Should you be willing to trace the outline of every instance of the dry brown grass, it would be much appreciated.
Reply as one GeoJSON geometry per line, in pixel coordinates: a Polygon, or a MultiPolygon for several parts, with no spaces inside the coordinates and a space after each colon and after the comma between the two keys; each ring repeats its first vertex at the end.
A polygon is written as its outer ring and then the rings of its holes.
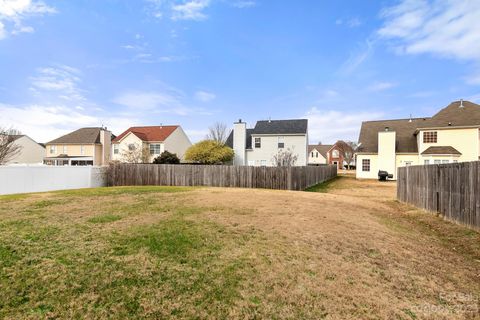
{"type": "Polygon", "coordinates": [[[346,176],[329,185],[326,193],[214,188],[182,189],[172,194],[165,188],[130,189],[116,193],[52,193],[0,200],[0,256],[3,260],[0,288],[5,297],[0,304],[0,317],[13,318],[59,317],[118,318],[208,318],[349,319],[453,319],[478,318],[480,287],[480,234],[394,201],[395,184],[355,180],[346,176]]]}

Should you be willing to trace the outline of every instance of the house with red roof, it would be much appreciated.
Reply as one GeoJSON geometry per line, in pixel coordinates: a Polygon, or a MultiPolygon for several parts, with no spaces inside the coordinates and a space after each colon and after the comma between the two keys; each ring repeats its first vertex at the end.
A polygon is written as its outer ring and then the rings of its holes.
{"type": "Polygon", "coordinates": [[[124,162],[146,162],[150,163],[164,151],[168,151],[176,154],[182,160],[186,151],[192,145],[184,130],[178,125],[162,125],[160,126],[147,126],[131,127],[112,140],[112,160],[124,162]]]}

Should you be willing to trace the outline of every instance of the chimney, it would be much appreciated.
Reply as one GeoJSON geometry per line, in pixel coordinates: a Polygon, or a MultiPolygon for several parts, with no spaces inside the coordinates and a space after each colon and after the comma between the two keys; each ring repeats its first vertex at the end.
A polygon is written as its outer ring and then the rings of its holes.
{"type": "Polygon", "coordinates": [[[463,101],[463,99],[460,99],[460,104],[459,108],[464,108],[463,101]]]}
{"type": "Polygon", "coordinates": [[[385,128],[386,133],[387,132],[388,132],[390,128],[387,126],[385,128]]]}
{"type": "Polygon", "coordinates": [[[233,140],[234,160],[234,165],[239,165],[241,166],[246,164],[246,123],[239,119],[239,122],[234,123],[233,134],[233,140]]]}
{"type": "Polygon", "coordinates": [[[108,165],[109,162],[111,158],[111,132],[106,129],[108,128],[102,126],[102,127],[100,131],[100,142],[102,146],[102,154],[101,165],[108,165]]]}

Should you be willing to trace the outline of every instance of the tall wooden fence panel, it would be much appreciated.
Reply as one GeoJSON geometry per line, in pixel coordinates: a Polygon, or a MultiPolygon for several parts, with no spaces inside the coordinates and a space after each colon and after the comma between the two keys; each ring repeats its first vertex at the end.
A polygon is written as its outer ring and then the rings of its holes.
{"type": "Polygon", "coordinates": [[[442,215],[447,219],[466,225],[473,228],[480,229],[480,161],[472,162],[457,163],[436,165],[416,166],[403,167],[398,169],[397,190],[397,198],[401,201],[409,203],[429,211],[438,213],[442,215]]]}
{"type": "Polygon", "coordinates": [[[314,185],[334,178],[337,174],[336,166],[278,167],[229,166],[223,165],[170,165],[148,164],[120,164],[111,164],[108,171],[109,186],[146,185],[179,186],[207,186],[226,187],[259,188],[289,190],[303,190],[314,185]]]}

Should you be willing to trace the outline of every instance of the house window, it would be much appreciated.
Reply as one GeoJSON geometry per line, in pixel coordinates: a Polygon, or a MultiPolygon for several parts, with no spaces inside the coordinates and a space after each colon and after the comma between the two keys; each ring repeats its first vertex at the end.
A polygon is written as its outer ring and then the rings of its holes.
{"type": "Polygon", "coordinates": [[[113,147],[113,152],[114,154],[118,154],[119,152],[119,146],[118,144],[114,144],[113,147]]]}
{"type": "Polygon", "coordinates": [[[132,143],[133,144],[129,144],[128,147],[129,151],[134,151],[136,149],[136,145],[132,143]]]}
{"type": "Polygon", "coordinates": [[[63,147],[63,153],[62,151],[63,154],[67,154],[67,147],[65,144],[63,147]]]}
{"type": "Polygon", "coordinates": [[[453,160],[453,163],[458,163],[458,160],[453,160]]]}
{"type": "Polygon", "coordinates": [[[437,131],[426,131],[428,132],[423,132],[423,143],[437,143],[437,131]]]}
{"type": "Polygon", "coordinates": [[[261,160],[260,163],[261,166],[266,166],[267,165],[267,161],[265,160],[261,160]]]}
{"type": "Polygon", "coordinates": [[[430,160],[426,159],[428,160],[424,160],[424,165],[429,165],[430,164],[430,160]]]}
{"type": "Polygon", "coordinates": [[[434,164],[441,164],[441,160],[434,160],[434,164]]]}
{"type": "Polygon", "coordinates": [[[367,172],[371,171],[370,170],[370,159],[362,159],[362,171],[367,172]]]}
{"type": "Polygon", "coordinates": [[[339,157],[339,151],[337,150],[333,150],[332,155],[332,157],[337,158],[339,157]]]}
{"type": "Polygon", "coordinates": [[[255,161],[251,160],[248,161],[248,166],[254,166],[255,165],[255,161]]]}
{"type": "Polygon", "coordinates": [[[284,148],[284,137],[278,137],[278,148],[284,148]]]}
{"type": "Polygon", "coordinates": [[[405,166],[411,166],[412,165],[412,161],[405,161],[405,166]]]}
{"type": "Polygon", "coordinates": [[[314,152],[312,150],[311,155],[312,159],[314,156],[314,152]]]}
{"type": "Polygon", "coordinates": [[[254,142],[255,148],[261,148],[261,138],[254,138],[254,142]]]}
{"type": "Polygon", "coordinates": [[[320,153],[316,152],[316,158],[318,158],[319,154],[320,153]]]}
{"type": "Polygon", "coordinates": [[[449,162],[448,158],[447,160],[442,160],[443,165],[444,164],[448,164],[449,162]]]}
{"type": "Polygon", "coordinates": [[[160,153],[160,144],[150,144],[149,149],[150,147],[150,154],[153,155],[159,155],[160,153]]]}
{"type": "Polygon", "coordinates": [[[56,152],[56,146],[55,145],[51,145],[50,148],[50,154],[55,154],[56,152]]]}
{"type": "Polygon", "coordinates": [[[85,151],[85,148],[82,144],[80,147],[80,154],[83,155],[84,155],[85,151]]]}

